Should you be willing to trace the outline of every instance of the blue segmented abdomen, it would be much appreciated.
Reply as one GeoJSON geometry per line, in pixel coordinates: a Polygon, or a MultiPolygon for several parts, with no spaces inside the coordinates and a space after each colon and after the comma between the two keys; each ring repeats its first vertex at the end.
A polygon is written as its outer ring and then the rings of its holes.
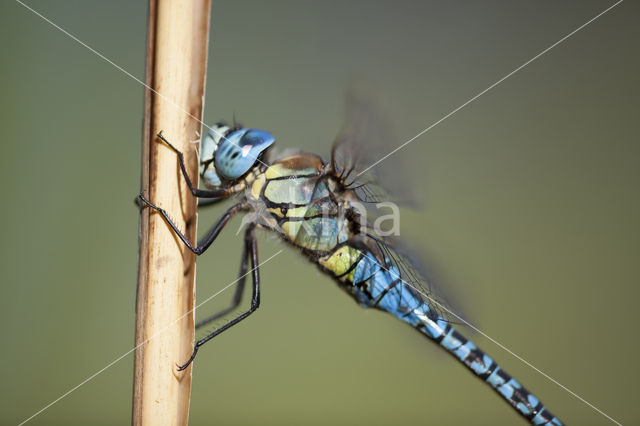
{"type": "Polygon", "coordinates": [[[401,277],[398,268],[387,261],[387,266],[383,267],[374,255],[358,250],[359,254],[351,269],[353,273],[347,275],[352,286],[350,290],[359,303],[366,307],[374,307],[385,311],[410,324],[445,349],[497,392],[522,415],[535,425],[562,425],[559,419],[549,412],[541,402],[518,382],[497,365],[495,361],[462,335],[445,319],[430,306],[428,301],[401,277]]]}

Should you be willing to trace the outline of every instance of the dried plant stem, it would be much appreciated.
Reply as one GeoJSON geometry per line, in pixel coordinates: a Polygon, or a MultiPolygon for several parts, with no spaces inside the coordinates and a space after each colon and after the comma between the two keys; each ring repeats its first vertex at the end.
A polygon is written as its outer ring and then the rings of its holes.
{"type": "MultiPolygon", "coordinates": [[[[145,116],[143,136],[142,187],[150,200],[166,209],[191,240],[196,240],[196,203],[180,174],[176,154],[158,140],[156,134],[162,130],[165,136],[185,154],[185,162],[192,179],[197,179],[197,161],[195,152],[203,106],[210,13],[210,0],[149,0],[149,26],[146,68],[146,82],[154,91],[147,89],[145,95],[145,116]]],[[[193,347],[194,325],[195,256],[180,243],[159,214],[141,209],[138,289],[137,299],[136,342],[132,423],[136,425],[187,424],[188,419],[191,381],[191,367],[180,373],[175,367],[189,358],[193,347]]]]}

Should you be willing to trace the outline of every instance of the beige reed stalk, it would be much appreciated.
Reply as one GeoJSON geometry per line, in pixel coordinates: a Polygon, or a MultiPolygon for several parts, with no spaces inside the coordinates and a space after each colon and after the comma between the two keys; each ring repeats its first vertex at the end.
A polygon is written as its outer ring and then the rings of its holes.
{"type": "MultiPolygon", "coordinates": [[[[205,82],[210,15],[210,0],[150,0],[149,9],[146,69],[146,82],[153,90],[146,89],[142,160],[142,188],[152,202],[166,209],[192,242],[196,239],[196,200],[190,193],[181,175],[176,154],[157,139],[156,135],[160,130],[179,149],[184,153],[187,170],[197,186],[196,142],[200,133],[205,82]]],[[[194,326],[195,257],[177,238],[159,214],[146,208],[141,210],[137,307],[135,364],[132,423],[136,425],[186,425],[188,421],[192,371],[192,366],[180,373],[175,365],[185,363],[193,349],[194,326]]]]}

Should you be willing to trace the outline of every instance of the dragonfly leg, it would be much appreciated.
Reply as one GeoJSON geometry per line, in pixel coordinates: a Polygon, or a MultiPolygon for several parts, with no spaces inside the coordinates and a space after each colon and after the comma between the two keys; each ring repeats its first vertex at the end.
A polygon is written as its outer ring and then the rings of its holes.
{"type": "Polygon", "coordinates": [[[238,323],[249,316],[259,307],[260,301],[260,281],[258,265],[258,258],[257,241],[254,232],[255,225],[251,224],[247,229],[245,235],[245,246],[250,256],[252,268],[251,272],[253,284],[253,292],[250,309],[232,320],[226,324],[195,343],[193,352],[190,358],[185,364],[178,366],[178,370],[181,371],[187,368],[195,358],[200,347],[210,340],[238,323]]]}
{"type": "MultiPolygon", "coordinates": [[[[207,207],[212,205],[219,204],[218,203],[226,200],[226,197],[219,197],[221,198],[198,199],[198,203],[197,206],[198,208],[203,207],[207,207]]],[[[135,205],[139,208],[141,208],[145,206],[142,204],[139,196],[136,196],[133,201],[135,205]]]]}
{"type": "Polygon", "coordinates": [[[238,283],[230,306],[202,320],[195,325],[196,329],[210,323],[215,320],[224,316],[236,309],[240,305],[245,286],[249,256],[249,248],[246,242],[243,245],[238,283]]]}
{"type": "Polygon", "coordinates": [[[173,150],[177,154],[179,162],[180,167],[185,180],[191,192],[195,197],[204,198],[213,198],[221,200],[227,198],[232,194],[228,189],[210,190],[202,190],[197,188],[193,186],[192,182],[186,170],[184,162],[183,153],[180,151],[167,140],[160,131],[157,136],[173,150]]]}
{"type": "Polygon", "coordinates": [[[150,202],[141,191],[139,195],[140,201],[157,211],[164,217],[165,221],[169,224],[176,234],[189,249],[197,255],[201,254],[208,249],[220,232],[232,217],[237,212],[243,208],[241,202],[230,207],[195,247],[179,229],[171,219],[166,211],[150,202]]]}

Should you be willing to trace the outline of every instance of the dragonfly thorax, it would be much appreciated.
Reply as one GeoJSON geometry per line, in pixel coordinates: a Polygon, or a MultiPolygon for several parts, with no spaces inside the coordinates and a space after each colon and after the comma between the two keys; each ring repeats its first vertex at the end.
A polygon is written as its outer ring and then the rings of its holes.
{"type": "Polygon", "coordinates": [[[245,198],[252,211],[251,220],[261,226],[279,233],[285,240],[302,249],[317,252],[329,252],[358,232],[360,226],[358,214],[354,211],[349,199],[349,190],[343,187],[342,182],[318,156],[306,153],[297,153],[275,161],[265,170],[256,174],[246,188],[245,198]]]}

